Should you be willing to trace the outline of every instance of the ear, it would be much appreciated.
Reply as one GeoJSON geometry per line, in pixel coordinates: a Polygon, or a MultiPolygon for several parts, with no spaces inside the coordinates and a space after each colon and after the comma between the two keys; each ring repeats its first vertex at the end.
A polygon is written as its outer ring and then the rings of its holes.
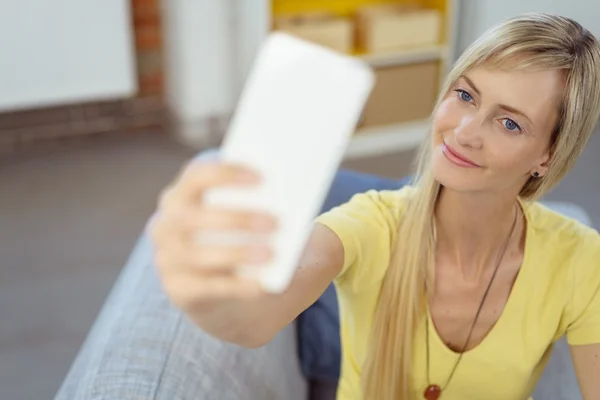
{"type": "Polygon", "coordinates": [[[537,172],[539,174],[538,178],[543,176],[547,173],[551,156],[550,151],[548,150],[538,159],[531,171],[531,175],[533,175],[537,172]]]}

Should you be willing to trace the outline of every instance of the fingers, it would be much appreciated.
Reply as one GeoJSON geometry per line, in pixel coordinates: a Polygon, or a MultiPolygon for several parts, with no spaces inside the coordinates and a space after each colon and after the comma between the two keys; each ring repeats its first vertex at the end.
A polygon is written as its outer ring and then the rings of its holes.
{"type": "Polygon", "coordinates": [[[176,184],[180,190],[183,197],[192,198],[200,196],[202,192],[213,187],[227,185],[256,185],[260,181],[258,173],[247,167],[239,165],[216,162],[207,162],[205,163],[192,163],[184,170],[176,184]]]}
{"type": "Polygon", "coordinates": [[[211,188],[221,186],[252,186],[258,184],[260,181],[259,175],[249,168],[232,164],[227,164],[216,162],[207,162],[203,163],[191,163],[185,166],[177,179],[161,193],[158,203],[160,209],[167,209],[178,206],[195,204],[199,202],[203,193],[211,188]]]}
{"type": "Polygon", "coordinates": [[[238,267],[242,265],[257,265],[265,263],[271,260],[272,254],[270,246],[259,244],[254,245],[240,246],[198,246],[193,250],[187,253],[187,260],[183,260],[189,265],[209,270],[212,269],[238,267]]]}
{"type": "Polygon", "coordinates": [[[198,310],[203,307],[209,307],[216,302],[233,299],[252,299],[260,296],[264,293],[257,282],[232,276],[222,276],[220,275],[208,276],[204,274],[200,279],[195,279],[189,274],[172,274],[162,279],[163,289],[168,293],[170,298],[176,305],[185,309],[193,309],[198,310]]]}
{"type": "Polygon", "coordinates": [[[157,266],[165,271],[177,269],[187,269],[210,272],[217,272],[221,270],[232,270],[244,265],[258,265],[266,263],[272,259],[272,251],[269,246],[262,244],[255,244],[251,245],[224,245],[220,246],[216,245],[180,246],[175,245],[169,248],[165,248],[161,249],[156,252],[156,262],[157,266]]]}
{"type": "Polygon", "coordinates": [[[222,207],[204,207],[195,209],[191,208],[175,210],[171,216],[173,220],[180,224],[185,229],[199,231],[241,231],[259,233],[272,233],[277,227],[277,220],[271,215],[267,213],[244,210],[233,210],[222,207]]]}
{"type": "Polygon", "coordinates": [[[151,237],[156,244],[156,264],[166,274],[175,269],[193,269],[213,272],[220,269],[233,269],[243,265],[258,265],[270,261],[273,255],[272,250],[266,243],[266,235],[275,231],[277,223],[274,217],[265,213],[210,207],[193,208],[189,207],[182,207],[178,209],[167,209],[157,214],[149,227],[151,237]],[[242,241],[238,240],[240,233],[242,241]]]}
{"type": "Polygon", "coordinates": [[[247,299],[254,298],[263,293],[257,282],[237,276],[236,267],[243,265],[250,265],[270,260],[271,250],[267,246],[258,244],[245,246],[183,245],[179,242],[174,242],[170,247],[163,246],[158,247],[155,253],[155,265],[161,281],[166,292],[174,303],[182,307],[202,307],[214,301],[230,299],[247,299]]]}
{"type": "Polygon", "coordinates": [[[169,243],[177,241],[184,245],[194,244],[200,234],[208,236],[221,232],[244,232],[250,234],[266,234],[274,232],[277,228],[277,220],[270,214],[251,211],[233,210],[216,207],[196,207],[196,208],[181,206],[181,207],[162,210],[154,217],[149,229],[155,242],[160,243],[169,243]]]}
{"type": "Polygon", "coordinates": [[[158,209],[147,228],[155,246],[155,263],[161,282],[172,300],[183,306],[192,304],[205,306],[214,300],[252,296],[262,292],[257,283],[236,275],[236,267],[264,264],[272,258],[272,251],[262,238],[277,228],[276,220],[270,215],[259,212],[227,209],[223,207],[205,205],[202,201],[202,194],[210,188],[223,185],[235,187],[251,186],[259,183],[258,175],[246,167],[218,162],[192,163],[185,166],[179,177],[160,196],[158,209]]]}

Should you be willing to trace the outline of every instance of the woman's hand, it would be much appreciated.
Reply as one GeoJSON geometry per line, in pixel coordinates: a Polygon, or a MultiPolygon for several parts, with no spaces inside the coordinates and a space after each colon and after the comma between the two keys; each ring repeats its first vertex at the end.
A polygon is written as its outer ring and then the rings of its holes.
{"type": "Polygon", "coordinates": [[[155,246],[155,262],[164,290],[173,303],[186,311],[195,312],[218,301],[254,297],[262,293],[257,283],[237,276],[235,270],[237,266],[263,263],[271,258],[271,249],[260,241],[249,244],[222,244],[197,240],[202,235],[236,233],[240,232],[263,234],[273,232],[277,224],[272,216],[262,213],[229,209],[203,203],[203,195],[212,188],[227,186],[246,187],[259,184],[260,180],[256,173],[243,167],[216,162],[196,163],[187,165],[173,184],[164,191],[160,198],[158,210],[149,227],[155,246]]]}

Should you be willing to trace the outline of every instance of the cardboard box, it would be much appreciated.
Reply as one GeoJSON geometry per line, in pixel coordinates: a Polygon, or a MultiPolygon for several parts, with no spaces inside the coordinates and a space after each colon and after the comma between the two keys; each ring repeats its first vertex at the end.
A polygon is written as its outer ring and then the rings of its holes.
{"type": "Polygon", "coordinates": [[[360,8],[356,15],[357,31],[357,41],[360,49],[369,52],[380,52],[434,45],[440,42],[442,19],[439,11],[432,9],[426,9],[415,6],[402,6],[390,5],[388,6],[374,6],[360,8]]]}
{"type": "Polygon", "coordinates": [[[316,43],[343,53],[349,53],[353,51],[354,45],[354,24],[352,20],[348,18],[337,17],[326,13],[312,13],[289,16],[282,16],[275,19],[274,24],[274,28],[288,33],[311,42],[316,43]]]}
{"type": "Polygon", "coordinates": [[[376,69],[376,84],[366,105],[361,120],[360,127],[367,127],[412,121],[429,117],[433,110],[438,95],[440,75],[440,61],[435,61],[402,65],[376,69]]]}

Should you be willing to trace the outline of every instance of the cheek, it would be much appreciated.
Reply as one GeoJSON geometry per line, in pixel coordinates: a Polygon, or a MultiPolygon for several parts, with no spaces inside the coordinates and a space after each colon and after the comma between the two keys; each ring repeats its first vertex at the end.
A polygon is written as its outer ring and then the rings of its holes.
{"type": "Polygon", "coordinates": [[[521,172],[530,168],[533,163],[532,158],[532,150],[518,144],[519,138],[512,138],[515,140],[506,139],[508,140],[495,140],[495,143],[488,143],[487,150],[489,155],[488,159],[492,161],[492,165],[497,170],[512,170],[521,172]]]}
{"type": "Polygon", "coordinates": [[[453,131],[458,125],[460,118],[460,111],[453,100],[453,99],[447,97],[440,105],[433,116],[432,126],[434,139],[437,141],[441,140],[441,135],[448,131],[453,131]]]}

